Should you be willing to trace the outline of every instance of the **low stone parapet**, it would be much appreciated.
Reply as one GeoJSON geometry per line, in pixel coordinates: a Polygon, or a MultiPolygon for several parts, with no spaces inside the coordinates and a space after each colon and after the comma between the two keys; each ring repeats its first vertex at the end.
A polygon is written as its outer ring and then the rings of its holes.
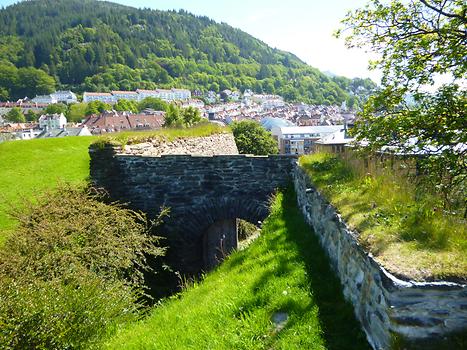
{"type": "Polygon", "coordinates": [[[345,297],[353,304],[356,317],[360,321],[370,343],[374,349],[390,349],[396,337],[412,341],[416,341],[442,337],[452,332],[467,330],[467,285],[450,282],[426,282],[405,281],[395,277],[381,266],[359,245],[356,234],[348,227],[336,210],[314,187],[303,169],[297,165],[292,173],[299,207],[306,221],[313,229],[330,259],[333,268],[336,272],[342,284],[345,297]]]}

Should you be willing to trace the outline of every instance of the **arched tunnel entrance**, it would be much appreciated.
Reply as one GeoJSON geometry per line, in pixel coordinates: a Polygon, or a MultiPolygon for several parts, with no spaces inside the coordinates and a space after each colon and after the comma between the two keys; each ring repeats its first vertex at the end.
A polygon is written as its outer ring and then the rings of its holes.
{"type": "Polygon", "coordinates": [[[269,199],[276,189],[287,185],[296,162],[296,158],[288,156],[264,156],[228,155],[206,156],[172,155],[157,157],[149,157],[121,154],[121,148],[109,144],[104,147],[98,146],[90,147],[91,167],[91,177],[94,184],[107,190],[111,199],[130,204],[130,208],[146,212],[150,218],[154,218],[162,207],[170,208],[169,217],[164,219],[164,223],[159,229],[165,239],[164,244],[168,247],[167,254],[168,265],[174,270],[186,275],[195,275],[203,272],[235,247],[238,240],[234,233],[234,219],[240,218],[253,223],[264,220],[269,211],[269,199]],[[216,242],[208,249],[204,249],[205,242],[216,242]]]}
{"type": "Polygon", "coordinates": [[[247,240],[251,241],[252,235],[259,232],[258,222],[254,224],[246,220],[235,218],[237,219],[221,219],[210,225],[203,236],[202,248],[203,250],[203,262],[205,271],[209,271],[219,264],[233,251],[239,248],[242,242],[244,247],[248,243],[247,240]]]}
{"type": "Polygon", "coordinates": [[[238,232],[239,222],[247,222],[257,230],[258,224],[266,218],[269,213],[269,200],[267,196],[262,201],[244,197],[230,198],[226,196],[219,198],[206,198],[195,207],[187,208],[179,212],[175,207],[169,222],[165,225],[165,229],[172,230],[167,242],[170,247],[172,268],[188,275],[193,275],[211,270],[226,258],[232,251],[238,247],[239,239],[238,232]]]}
{"type": "Polygon", "coordinates": [[[203,235],[203,261],[205,270],[209,270],[213,268],[223,261],[230,253],[238,247],[238,234],[237,219],[222,219],[224,220],[219,220],[212,224],[203,235]]]}

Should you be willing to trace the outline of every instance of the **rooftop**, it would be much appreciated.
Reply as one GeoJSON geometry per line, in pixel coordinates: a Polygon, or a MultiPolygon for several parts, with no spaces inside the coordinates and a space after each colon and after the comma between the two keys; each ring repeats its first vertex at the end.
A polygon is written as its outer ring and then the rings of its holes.
{"type": "Polygon", "coordinates": [[[322,133],[333,133],[339,131],[344,128],[344,125],[332,125],[328,126],[302,126],[284,127],[280,127],[280,132],[283,134],[299,134],[322,133]]]}
{"type": "Polygon", "coordinates": [[[84,95],[91,96],[111,96],[111,94],[110,93],[94,92],[84,92],[84,95]]]}

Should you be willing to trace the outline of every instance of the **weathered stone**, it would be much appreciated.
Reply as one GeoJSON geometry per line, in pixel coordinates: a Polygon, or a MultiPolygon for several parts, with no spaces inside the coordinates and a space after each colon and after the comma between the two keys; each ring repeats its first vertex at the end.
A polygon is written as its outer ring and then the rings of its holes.
{"type": "Polygon", "coordinates": [[[96,185],[106,188],[113,199],[129,203],[133,208],[146,211],[153,217],[162,206],[171,207],[170,217],[166,218],[164,229],[171,240],[168,245],[179,245],[173,251],[175,268],[187,273],[196,273],[204,269],[212,267],[211,261],[203,257],[203,250],[207,249],[203,244],[203,237],[212,225],[225,220],[240,218],[256,223],[263,220],[268,215],[269,209],[268,205],[270,197],[276,188],[286,186],[290,180],[295,158],[288,156],[275,156],[272,163],[268,157],[263,156],[259,157],[240,155],[195,156],[167,154],[160,156],[147,156],[102,152],[91,149],[91,177],[96,185]]]}
{"type": "Polygon", "coordinates": [[[114,199],[130,203],[133,208],[143,210],[154,216],[162,206],[171,206],[171,213],[165,227],[169,240],[169,245],[178,249],[170,251],[176,263],[174,267],[189,273],[196,273],[221,259],[217,250],[220,246],[227,253],[237,243],[233,226],[233,218],[240,218],[256,223],[263,220],[269,213],[269,198],[276,188],[287,185],[291,174],[294,181],[298,204],[306,221],[314,230],[330,259],[331,265],[342,283],[344,295],[353,305],[356,317],[360,321],[370,343],[376,349],[388,349],[391,343],[392,334],[399,335],[411,341],[416,341],[465,329],[467,322],[467,290],[465,285],[451,282],[420,282],[401,280],[382,268],[371,255],[366,253],[357,241],[358,235],[347,226],[335,209],[312,185],[306,173],[296,165],[295,159],[287,156],[252,157],[240,155],[193,157],[189,155],[176,156],[148,157],[118,154],[116,148],[105,148],[101,149],[90,149],[91,163],[91,177],[96,184],[105,188],[114,199]]]}
{"type": "Polygon", "coordinates": [[[302,168],[296,167],[293,175],[298,204],[304,216],[313,228],[323,247],[329,256],[332,266],[341,280],[346,298],[353,304],[356,317],[360,321],[370,343],[376,349],[389,349],[393,333],[414,342],[428,338],[466,329],[467,325],[467,311],[464,307],[467,301],[465,285],[449,282],[419,282],[402,280],[392,275],[378,264],[371,255],[366,253],[358,243],[356,234],[349,229],[326,199],[315,190],[310,191],[310,181],[302,168]]]}

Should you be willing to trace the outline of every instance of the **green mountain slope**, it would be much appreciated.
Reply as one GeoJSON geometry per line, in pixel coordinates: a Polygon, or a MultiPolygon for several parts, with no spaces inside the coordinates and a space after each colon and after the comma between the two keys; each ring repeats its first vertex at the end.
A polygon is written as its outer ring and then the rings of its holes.
{"type": "MultiPolygon", "coordinates": [[[[290,100],[300,100],[316,103],[334,104],[346,101],[352,106],[375,86],[370,80],[329,77],[304,63],[293,54],[275,49],[242,31],[225,24],[219,24],[206,17],[195,16],[186,12],[162,11],[133,8],[112,3],[92,0],[35,0],[22,2],[0,10],[0,59],[4,67],[9,62],[17,67],[35,67],[53,76],[61,87],[68,87],[79,91],[168,87],[176,86],[202,90],[245,89],[250,88],[257,92],[278,93],[290,100]]],[[[0,78],[0,98],[16,98],[25,93],[47,92],[50,87],[43,84],[34,91],[14,87],[15,82],[2,74],[0,78]]]]}

